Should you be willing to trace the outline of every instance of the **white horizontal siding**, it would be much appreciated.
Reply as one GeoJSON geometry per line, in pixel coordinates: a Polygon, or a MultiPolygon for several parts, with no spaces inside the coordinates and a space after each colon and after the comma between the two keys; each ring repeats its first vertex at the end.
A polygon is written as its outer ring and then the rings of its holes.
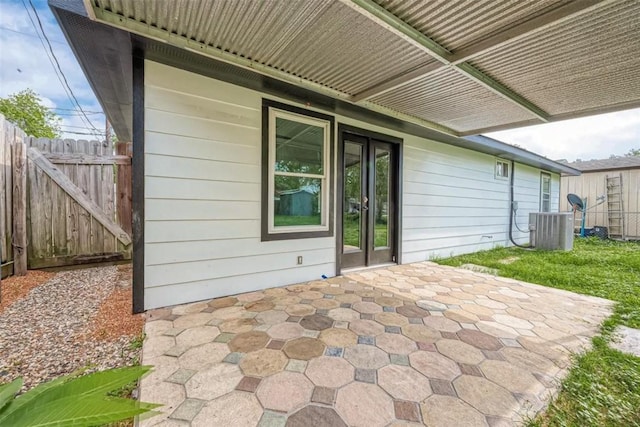
{"type": "Polygon", "coordinates": [[[495,157],[413,137],[407,137],[404,144],[403,197],[403,262],[423,261],[433,258],[486,249],[507,244],[508,204],[508,181],[494,178],[495,157]]]}
{"type": "Polygon", "coordinates": [[[145,309],[255,290],[271,286],[288,284],[335,274],[335,239],[329,238],[266,242],[260,242],[261,192],[261,94],[166,66],[146,61],[145,79],[145,309]],[[303,256],[303,265],[297,265],[297,256],[303,256]]]}
{"type": "Polygon", "coordinates": [[[145,302],[152,302],[157,307],[170,306],[186,301],[196,301],[229,295],[230,291],[234,293],[242,293],[262,289],[307,281],[311,278],[318,278],[327,273],[331,268],[335,268],[334,264],[327,265],[297,266],[291,268],[281,269],[276,272],[268,271],[260,273],[244,274],[241,270],[235,276],[185,283],[181,283],[164,286],[149,287],[145,288],[145,302]]]}
{"type": "MultiPolygon", "coordinates": [[[[311,280],[335,274],[336,237],[260,242],[261,192],[261,106],[263,94],[155,63],[146,61],[145,81],[145,308],[152,308],[311,280]],[[297,256],[303,256],[303,265],[297,265],[297,256]]],[[[411,136],[336,115],[336,123],[344,123],[404,139],[402,225],[402,261],[406,263],[508,245],[509,199],[509,180],[494,178],[495,157],[411,136]]],[[[519,204],[518,225],[526,228],[529,211],[539,210],[540,170],[516,164],[515,197],[519,204]]],[[[552,175],[552,208],[558,209],[559,176],[552,175]]],[[[515,232],[519,242],[525,243],[529,236],[515,232]]]]}

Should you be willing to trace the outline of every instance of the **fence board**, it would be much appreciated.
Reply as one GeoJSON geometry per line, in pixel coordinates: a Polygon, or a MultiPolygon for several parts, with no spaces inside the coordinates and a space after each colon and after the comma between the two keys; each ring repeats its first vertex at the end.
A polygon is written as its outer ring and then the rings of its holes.
{"type": "Polygon", "coordinates": [[[112,219],[108,218],[102,210],[94,203],[77,187],[70,181],[68,177],[61,172],[37,151],[33,149],[29,151],[29,158],[51,178],[66,191],[69,196],[74,198],[89,214],[97,219],[106,228],[118,238],[122,242],[127,245],[131,243],[131,239],[129,235],[120,228],[112,219]]]}
{"type": "MultiPolygon", "coordinates": [[[[92,234],[91,225],[91,215],[85,210],[80,207],[78,210],[78,219],[79,223],[78,236],[79,253],[91,253],[91,247],[92,234]]],[[[86,195],[90,195],[90,167],[83,165],[76,165],[77,181],[74,182],[82,191],[86,195]]],[[[77,150],[81,153],[88,153],[90,150],[88,141],[84,140],[77,140],[77,150]]]]}
{"type": "Polygon", "coordinates": [[[12,233],[12,209],[11,198],[12,188],[11,151],[10,143],[13,139],[9,137],[9,123],[5,122],[4,118],[0,114],[0,217],[0,279],[13,273],[13,252],[11,243],[12,233]]]}
{"type": "MultiPolygon", "coordinates": [[[[87,166],[89,170],[89,197],[98,207],[103,206],[102,179],[102,165],[98,165],[94,166],[87,166]]],[[[91,221],[92,238],[91,241],[91,253],[104,253],[104,233],[102,225],[92,216],[91,221]]],[[[88,146],[89,154],[96,156],[102,155],[102,144],[97,141],[90,141],[88,146]]]]}
{"type": "Polygon", "coordinates": [[[0,120],[0,185],[0,264],[3,264],[9,260],[8,256],[7,227],[6,216],[5,214],[7,206],[6,200],[5,155],[5,151],[7,146],[5,135],[5,124],[4,120],[0,120]]]}
{"type": "MultiPolygon", "coordinates": [[[[116,184],[123,177],[117,171],[120,166],[130,169],[131,161],[129,151],[116,156],[112,142],[83,141],[39,138],[31,138],[0,115],[0,257],[3,264],[2,275],[6,277],[20,249],[30,268],[48,267],[131,258],[131,236],[116,223],[124,215],[116,214],[117,199],[116,184]],[[25,198],[22,222],[14,214],[13,209],[20,210],[14,202],[14,194],[25,198]],[[24,185],[14,185],[12,176],[16,165],[26,179],[24,185]],[[21,229],[21,238],[26,240],[15,239],[15,251],[12,247],[14,228],[21,229]],[[28,157],[23,164],[14,162],[15,155],[28,157]],[[12,147],[17,144],[24,144],[14,151],[12,147]]],[[[20,271],[19,264],[15,270],[20,271]]]]}
{"type": "Polygon", "coordinates": [[[13,190],[13,231],[14,253],[14,274],[18,275],[22,275],[26,274],[27,268],[27,224],[26,220],[27,204],[27,148],[23,141],[24,136],[16,132],[16,136],[15,141],[12,145],[13,190]]]}
{"type": "MultiPolygon", "coordinates": [[[[67,246],[67,236],[66,205],[65,201],[66,197],[64,192],[57,184],[52,183],[51,201],[52,201],[52,251],[53,257],[62,257],[69,254],[67,246]]],[[[55,139],[50,141],[50,153],[64,153],[64,141],[61,139],[55,139]]],[[[61,170],[64,174],[65,170],[61,170]]]]}

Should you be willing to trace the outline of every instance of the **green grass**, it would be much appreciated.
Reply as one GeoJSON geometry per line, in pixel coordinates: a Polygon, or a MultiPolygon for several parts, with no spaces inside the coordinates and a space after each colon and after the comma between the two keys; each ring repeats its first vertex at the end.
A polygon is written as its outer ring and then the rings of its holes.
{"type": "MultiPolygon", "coordinates": [[[[360,247],[359,232],[359,217],[355,216],[351,217],[345,215],[343,226],[343,244],[356,247],[360,247]]],[[[388,231],[386,223],[381,222],[375,224],[375,247],[380,247],[387,246],[387,239],[388,231]]]]}
{"type": "Polygon", "coordinates": [[[279,215],[275,215],[274,220],[275,226],[290,226],[313,225],[321,225],[321,220],[320,215],[300,216],[279,215]]]}
{"type": "Polygon", "coordinates": [[[640,359],[609,348],[607,344],[614,328],[620,324],[640,329],[640,243],[604,241],[593,238],[576,240],[574,250],[570,252],[529,251],[516,248],[502,248],[435,261],[441,264],[455,266],[470,263],[497,269],[499,275],[529,282],[609,299],[617,302],[612,317],[605,321],[602,328],[602,337],[593,338],[593,349],[585,354],[575,357],[574,364],[567,378],[563,381],[559,395],[550,405],[546,412],[528,423],[531,427],[546,426],[640,426],[640,359]],[[515,261],[507,264],[500,262],[507,259],[515,261]]]}

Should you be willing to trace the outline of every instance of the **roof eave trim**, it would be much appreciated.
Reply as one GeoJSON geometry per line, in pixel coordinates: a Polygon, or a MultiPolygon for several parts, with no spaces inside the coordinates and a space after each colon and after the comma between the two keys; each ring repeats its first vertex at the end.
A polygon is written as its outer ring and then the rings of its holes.
{"type": "Polygon", "coordinates": [[[504,154],[500,156],[529,165],[539,165],[546,170],[553,172],[575,176],[581,175],[581,171],[572,167],[566,165],[549,159],[543,156],[483,135],[468,136],[463,138],[492,149],[502,151],[504,154]]]}

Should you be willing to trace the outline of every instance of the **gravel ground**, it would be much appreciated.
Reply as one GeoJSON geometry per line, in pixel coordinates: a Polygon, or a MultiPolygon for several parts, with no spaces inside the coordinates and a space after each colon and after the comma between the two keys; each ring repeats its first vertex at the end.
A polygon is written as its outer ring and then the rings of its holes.
{"type": "MultiPolygon", "coordinates": [[[[87,368],[91,371],[133,364],[137,362],[140,350],[131,347],[131,340],[139,333],[113,337],[103,340],[94,338],[90,332],[96,329],[96,316],[103,304],[107,304],[109,296],[123,289],[122,270],[114,266],[60,272],[43,284],[34,288],[26,296],[7,307],[0,315],[0,383],[10,381],[19,376],[23,377],[25,384],[22,391],[26,391],[38,384],[82,368],[87,368]]],[[[139,320],[141,332],[142,322],[140,317],[130,316],[139,320]]]]}

